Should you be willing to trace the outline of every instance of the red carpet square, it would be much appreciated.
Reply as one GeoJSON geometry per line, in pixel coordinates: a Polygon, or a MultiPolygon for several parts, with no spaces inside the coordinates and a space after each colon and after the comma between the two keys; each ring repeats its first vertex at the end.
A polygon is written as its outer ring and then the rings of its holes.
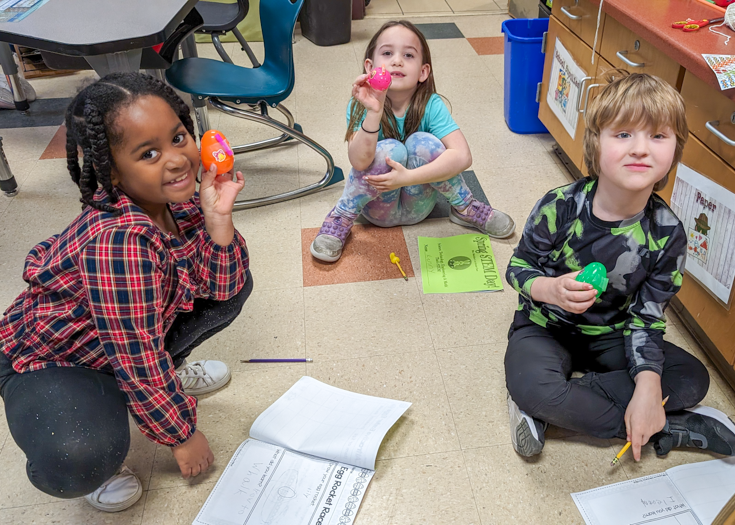
{"type": "Polygon", "coordinates": [[[341,259],[334,263],[324,263],[313,258],[310,252],[310,244],[319,232],[319,228],[302,229],[303,287],[402,278],[397,266],[390,262],[390,253],[394,252],[400,259],[400,264],[408,277],[414,277],[413,268],[401,227],[382,228],[371,225],[355,224],[348,238],[341,259]]]}
{"type": "Polygon", "coordinates": [[[504,37],[479,37],[477,38],[467,38],[468,41],[479,55],[485,55],[504,54],[504,37]]]}

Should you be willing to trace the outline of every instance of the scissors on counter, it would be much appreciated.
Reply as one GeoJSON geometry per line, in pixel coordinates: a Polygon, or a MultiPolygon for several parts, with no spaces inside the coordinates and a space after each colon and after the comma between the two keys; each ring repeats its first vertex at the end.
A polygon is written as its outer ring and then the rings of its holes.
{"type": "Polygon", "coordinates": [[[701,28],[711,24],[715,24],[724,21],[724,17],[720,18],[712,19],[705,19],[697,20],[688,18],[684,21],[680,21],[672,23],[672,28],[681,29],[685,32],[691,32],[699,30],[701,28]]]}

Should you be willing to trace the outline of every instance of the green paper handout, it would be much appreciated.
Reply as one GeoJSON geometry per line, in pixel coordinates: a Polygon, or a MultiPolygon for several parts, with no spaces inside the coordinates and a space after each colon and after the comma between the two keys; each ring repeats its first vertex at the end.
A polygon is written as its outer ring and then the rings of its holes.
{"type": "Polygon", "coordinates": [[[503,290],[503,286],[488,236],[480,234],[466,234],[443,238],[418,237],[422,283],[424,293],[454,293],[503,290]]]}

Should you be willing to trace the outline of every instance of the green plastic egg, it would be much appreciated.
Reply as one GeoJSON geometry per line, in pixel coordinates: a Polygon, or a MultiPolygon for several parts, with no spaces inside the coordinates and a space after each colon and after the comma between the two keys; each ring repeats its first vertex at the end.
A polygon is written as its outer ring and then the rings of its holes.
{"type": "Polygon", "coordinates": [[[586,266],[579,274],[576,278],[576,281],[588,283],[592,285],[597,291],[596,297],[598,297],[607,289],[608,281],[606,269],[604,265],[598,262],[594,262],[586,266]]]}

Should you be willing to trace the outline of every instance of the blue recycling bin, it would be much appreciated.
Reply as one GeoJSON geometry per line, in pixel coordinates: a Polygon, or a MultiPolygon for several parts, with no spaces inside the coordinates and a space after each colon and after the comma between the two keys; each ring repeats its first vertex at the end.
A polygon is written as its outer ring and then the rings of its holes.
{"type": "Polygon", "coordinates": [[[544,55],[542,51],[543,34],[548,31],[549,19],[515,19],[503,21],[501,30],[504,35],[504,116],[507,124],[511,131],[521,134],[544,133],[549,132],[538,118],[539,104],[536,100],[537,86],[542,80],[544,64],[544,55]]]}

